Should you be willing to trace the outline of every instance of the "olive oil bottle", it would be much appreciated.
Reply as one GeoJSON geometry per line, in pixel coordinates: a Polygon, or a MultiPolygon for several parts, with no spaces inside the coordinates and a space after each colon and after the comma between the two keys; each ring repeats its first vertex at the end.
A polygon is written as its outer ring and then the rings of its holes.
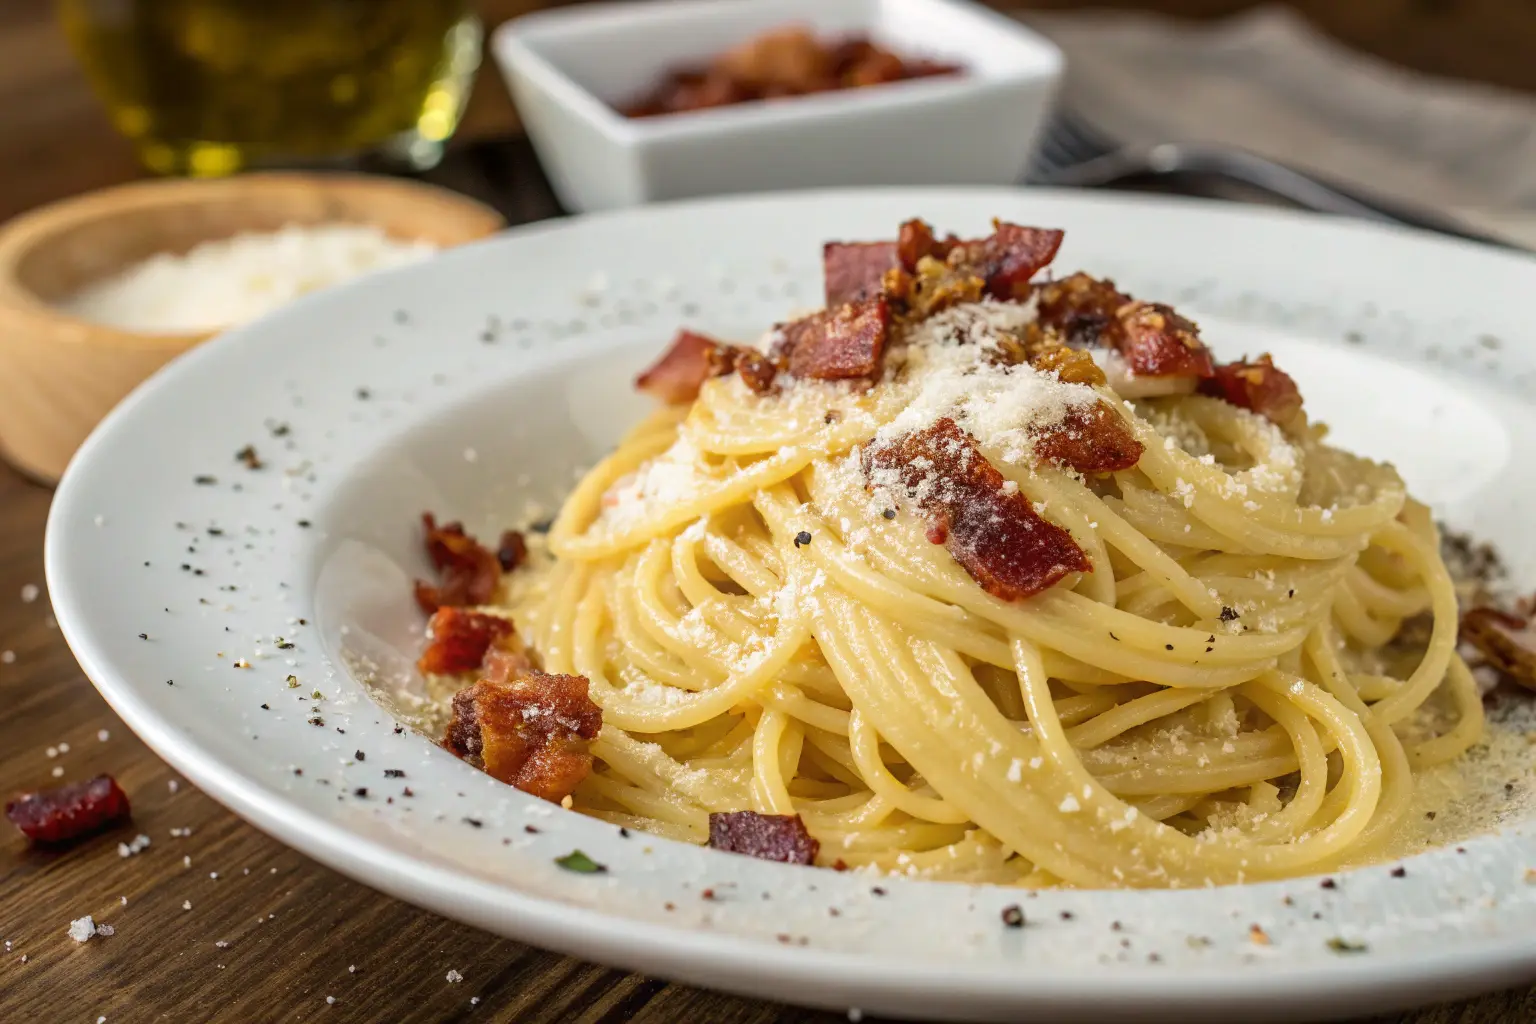
{"type": "Polygon", "coordinates": [[[251,165],[322,162],[379,149],[414,167],[434,164],[459,121],[480,53],[481,31],[467,0],[57,0],[63,25],[97,92],[105,102],[118,129],[134,142],[145,165],[160,174],[224,175],[251,165]]]}

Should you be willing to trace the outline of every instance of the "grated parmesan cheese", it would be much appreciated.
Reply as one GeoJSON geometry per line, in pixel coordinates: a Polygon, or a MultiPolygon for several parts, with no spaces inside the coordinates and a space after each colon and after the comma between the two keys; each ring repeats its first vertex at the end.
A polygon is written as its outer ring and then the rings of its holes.
{"type": "Polygon", "coordinates": [[[1012,464],[1033,460],[1031,433],[1063,422],[1072,412],[1089,410],[1101,399],[1092,389],[1060,381],[1055,374],[1041,372],[1026,364],[1009,365],[999,360],[1000,344],[1036,318],[1035,305],[986,301],[956,306],[929,317],[911,332],[901,355],[907,377],[918,382],[915,395],[905,409],[877,433],[876,443],[888,443],[908,431],[921,430],[948,416],[985,446],[997,450],[1002,461],[1012,464]]]}
{"type": "Polygon", "coordinates": [[[251,321],[301,296],[373,271],[420,261],[437,250],[431,243],[397,241],[373,225],[335,223],[312,226],[288,225],[275,232],[243,234],[199,245],[184,254],[160,253],[69,296],[60,307],[72,315],[112,327],[148,332],[189,333],[218,330],[251,321]]]}

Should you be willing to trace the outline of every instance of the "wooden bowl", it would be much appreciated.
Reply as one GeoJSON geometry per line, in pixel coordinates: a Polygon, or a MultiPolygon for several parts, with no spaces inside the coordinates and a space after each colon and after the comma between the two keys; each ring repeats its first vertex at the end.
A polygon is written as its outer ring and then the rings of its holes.
{"type": "Polygon", "coordinates": [[[403,240],[424,240],[445,248],[482,238],[505,226],[501,216],[484,205],[442,189],[395,179],[339,174],[267,173],[212,180],[161,180],[124,185],[45,206],[14,219],[0,231],[0,455],[24,473],[50,483],[56,482],[75,450],[101,418],[133,388],[168,361],[210,337],[210,333],[151,334],[118,329],[77,319],[53,305],[77,290],[160,252],[184,253],[200,243],[250,231],[271,232],[289,224],[367,223],[403,240]]]}

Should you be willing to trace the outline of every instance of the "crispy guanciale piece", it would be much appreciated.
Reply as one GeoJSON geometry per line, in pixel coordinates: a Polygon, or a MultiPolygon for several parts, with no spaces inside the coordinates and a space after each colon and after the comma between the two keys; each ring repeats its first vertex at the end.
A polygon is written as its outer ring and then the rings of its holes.
{"type": "Polygon", "coordinates": [[[1004,362],[1011,364],[1026,362],[1036,370],[1056,374],[1063,382],[1099,386],[1107,383],[1106,376],[1087,350],[1068,346],[1059,330],[1031,322],[1025,326],[1022,336],[1017,338],[1005,337],[998,346],[1004,362]]]}
{"type": "Polygon", "coordinates": [[[1077,347],[1115,347],[1133,374],[1149,377],[1211,377],[1213,363],[1195,325],[1164,304],[1140,302],[1117,290],[1111,281],[1096,279],[1080,272],[1039,287],[1039,324],[1059,332],[1067,344],[1077,347]]]}
{"type": "Polygon", "coordinates": [[[453,522],[439,527],[431,513],[424,513],[422,517],[427,551],[441,580],[437,586],[418,580],[415,584],[415,597],[422,610],[430,614],[445,606],[452,607],[485,604],[494,594],[500,578],[501,568],[496,555],[465,533],[461,523],[453,522]]]}
{"type": "Polygon", "coordinates": [[[930,523],[929,540],[945,544],[953,557],[989,593],[1004,600],[1020,600],[1042,592],[1072,573],[1091,571],[1092,565],[1067,531],[1037,515],[1030,501],[1016,490],[1004,490],[1004,477],[988,462],[975,440],[948,417],[923,430],[908,432],[889,444],[867,447],[862,458],[866,478],[876,485],[898,484],[930,523]]]}
{"type": "Polygon", "coordinates": [[[736,372],[750,390],[758,394],[763,394],[772,390],[780,367],[764,354],[750,347],[737,347],[734,354],[736,372]]]}
{"type": "Polygon", "coordinates": [[[1033,433],[1032,445],[1037,456],[1048,461],[1069,467],[1081,473],[1104,473],[1129,469],[1137,463],[1144,450],[1120,416],[1101,400],[1087,410],[1072,410],[1063,422],[1033,433]]]}
{"type": "Polygon", "coordinates": [[[729,373],[733,367],[731,347],[699,333],[684,329],[678,332],[669,348],[655,363],[636,378],[635,385],[637,389],[648,393],[668,404],[681,404],[696,400],[703,383],[711,377],[729,373]]]}
{"type": "Polygon", "coordinates": [[[531,667],[524,655],[494,650],[487,660],[484,678],[454,695],[453,714],[443,744],[456,755],[477,764],[490,775],[532,795],[557,803],[570,794],[592,769],[591,743],[602,728],[602,711],[590,698],[587,677],[544,673],[531,667]]]}
{"type": "Polygon", "coordinates": [[[511,572],[518,568],[526,559],[528,554],[526,542],[521,531],[507,530],[500,537],[496,554],[499,563],[503,572],[511,572]]]}
{"type": "Polygon", "coordinates": [[[1251,362],[1239,362],[1217,365],[1214,369],[1214,376],[1201,382],[1200,391],[1256,413],[1282,426],[1291,422],[1301,410],[1303,401],[1295,381],[1286,373],[1274,366],[1271,356],[1266,353],[1251,362]]]}
{"type": "Polygon", "coordinates": [[[709,815],[709,847],[766,860],[805,865],[813,864],[820,848],[819,842],[809,834],[799,815],[765,815],[750,811],[716,812],[709,815]]]}
{"type": "Polygon", "coordinates": [[[942,262],[952,250],[962,243],[953,233],[942,240],[936,238],[930,226],[922,219],[913,219],[902,224],[896,241],[896,252],[900,265],[909,272],[915,272],[922,258],[932,258],[942,262]]]}
{"type": "Polygon", "coordinates": [[[69,784],[24,795],[6,805],[6,817],[32,841],[47,844],[63,843],[101,831],[130,817],[131,812],[127,795],[109,775],[100,775],[88,781],[69,784]]]}
{"type": "Polygon", "coordinates": [[[514,631],[512,622],[500,616],[445,606],[434,613],[429,623],[429,642],[417,664],[418,669],[424,674],[451,674],[473,671],[480,668],[488,650],[511,636],[514,631]]]}
{"type": "Polygon", "coordinates": [[[1120,350],[1133,374],[1150,377],[1188,377],[1209,378],[1215,370],[1209,351],[1199,338],[1197,326],[1164,304],[1134,301],[1116,312],[1125,338],[1120,350]]]}
{"type": "Polygon", "coordinates": [[[889,329],[890,310],[884,296],[874,298],[819,312],[782,326],[783,339],[778,349],[787,359],[788,372],[795,377],[828,380],[853,379],[873,379],[878,375],[889,329]]]}
{"type": "Polygon", "coordinates": [[[950,265],[980,277],[985,281],[987,295],[1006,301],[1026,298],[1032,290],[1031,280],[1036,273],[1051,263],[1065,238],[1062,230],[1030,227],[994,220],[994,233],[986,238],[962,242],[947,254],[946,260],[950,265]]]}
{"type": "Polygon", "coordinates": [[[900,267],[887,271],[882,283],[882,290],[891,308],[893,318],[907,324],[918,323],[943,310],[961,304],[979,301],[982,297],[985,283],[981,278],[955,269],[932,257],[923,257],[914,273],[900,267]]]}
{"type": "Polygon", "coordinates": [[[1523,618],[1489,607],[1478,607],[1463,615],[1460,626],[1460,639],[1470,643],[1498,670],[1525,687],[1536,689],[1536,620],[1523,618]]]}
{"type": "Polygon", "coordinates": [[[1131,301],[1131,297],[1118,291],[1112,281],[1095,279],[1081,271],[1064,278],[1043,284],[1039,288],[1038,312],[1040,325],[1060,332],[1066,343],[1075,347],[1122,347],[1121,330],[1115,312],[1131,301]]]}
{"type": "Polygon", "coordinates": [[[823,255],[825,306],[830,309],[852,302],[868,299],[880,294],[882,279],[886,271],[898,265],[896,242],[829,242],[824,245],[823,255]]]}

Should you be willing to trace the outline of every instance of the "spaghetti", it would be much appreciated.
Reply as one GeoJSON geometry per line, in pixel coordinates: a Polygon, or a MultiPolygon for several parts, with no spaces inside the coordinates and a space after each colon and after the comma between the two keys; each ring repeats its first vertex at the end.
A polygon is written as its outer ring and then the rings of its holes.
{"type": "Polygon", "coordinates": [[[818,864],[977,882],[1087,886],[1194,886],[1290,877],[1369,859],[1403,823],[1418,771],[1458,757],[1483,733],[1477,685],[1456,651],[1457,605],[1432,520],[1391,468],[1328,447],[1289,380],[1266,359],[1216,366],[1189,321],[1086,276],[1035,282],[1061,235],[1000,224],[988,239],[939,241],[913,221],[897,242],[828,247],[829,311],[774,330],[765,347],[739,348],[688,335],[642,382],[669,399],[578,484],[528,568],[510,575],[491,612],[509,617],[544,672],[585,679],[603,718],[590,772],[571,793],[574,808],[614,823],[700,844],[721,811],[796,816],[819,844],[818,864]]]}

